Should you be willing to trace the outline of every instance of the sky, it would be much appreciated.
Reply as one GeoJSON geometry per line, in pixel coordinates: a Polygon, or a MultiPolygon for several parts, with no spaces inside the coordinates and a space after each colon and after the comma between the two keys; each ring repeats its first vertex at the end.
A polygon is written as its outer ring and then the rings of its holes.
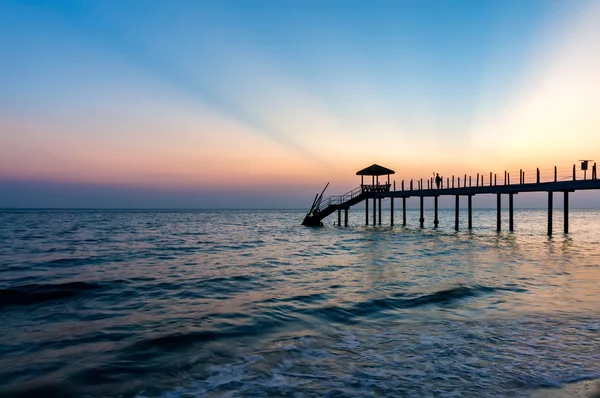
{"type": "MultiPolygon", "coordinates": [[[[375,162],[395,170],[394,180],[427,178],[437,171],[443,176],[526,170],[568,170],[580,159],[600,159],[600,1],[560,0],[281,1],[89,0],[20,1],[0,0],[0,207],[309,208],[315,193],[330,181],[329,194],[342,194],[361,183],[355,172],[375,162]]],[[[574,203],[584,207],[600,207],[600,192],[575,193],[574,203]]],[[[527,201],[527,206],[546,203],[545,195],[527,201]]]]}

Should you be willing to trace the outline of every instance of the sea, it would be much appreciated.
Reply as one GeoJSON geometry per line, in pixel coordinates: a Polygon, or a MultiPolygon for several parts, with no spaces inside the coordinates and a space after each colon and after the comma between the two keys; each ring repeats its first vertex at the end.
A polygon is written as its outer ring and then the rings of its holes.
{"type": "Polygon", "coordinates": [[[454,210],[440,210],[440,226],[434,229],[430,210],[425,213],[425,229],[419,227],[417,210],[407,210],[407,226],[399,225],[403,213],[396,211],[394,226],[390,226],[390,211],[384,211],[382,225],[366,226],[364,210],[350,211],[349,227],[337,226],[337,215],[330,216],[323,227],[302,227],[303,211],[261,210],[0,210],[0,397],[165,397],[526,397],[539,388],[558,388],[569,383],[600,378],[600,210],[570,210],[570,234],[562,233],[562,211],[554,211],[554,235],[548,238],[546,210],[515,210],[515,232],[496,232],[496,210],[474,210],[472,231],[466,229],[465,211],[461,212],[461,231],[454,231],[454,210]]]}

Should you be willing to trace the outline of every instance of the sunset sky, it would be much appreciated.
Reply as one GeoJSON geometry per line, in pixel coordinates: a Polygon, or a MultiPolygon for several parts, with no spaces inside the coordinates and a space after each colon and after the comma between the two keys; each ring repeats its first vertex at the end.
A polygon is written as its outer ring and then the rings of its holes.
{"type": "MultiPolygon", "coordinates": [[[[165,1],[137,0],[23,1],[0,0],[0,207],[303,207],[329,181],[331,194],[341,194],[360,184],[354,172],[375,162],[396,170],[395,180],[429,177],[435,171],[443,175],[513,171],[571,167],[580,158],[600,160],[600,1],[559,0],[387,1],[227,1],[165,1]]],[[[586,204],[599,203],[600,194],[588,192],[586,204]]]]}

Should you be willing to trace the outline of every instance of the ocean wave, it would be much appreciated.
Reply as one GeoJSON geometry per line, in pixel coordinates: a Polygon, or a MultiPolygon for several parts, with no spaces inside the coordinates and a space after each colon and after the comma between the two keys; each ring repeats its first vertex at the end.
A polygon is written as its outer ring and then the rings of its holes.
{"type": "Polygon", "coordinates": [[[103,288],[102,284],[87,282],[68,282],[70,283],[52,284],[30,284],[0,289],[0,308],[12,306],[23,306],[43,303],[45,302],[71,298],[82,294],[91,291],[99,290],[103,288]]]}
{"type": "Polygon", "coordinates": [[[338,321],[351,321],[352,318],[371,315],[387,310],[410,308],[429,305],[452,305],[465,299],[503,291],[522,292],[526,289],[514,288],[479,286],[459,286],[453,288],[442,290],[413,297],[409,294],[399,293],[389,297],[374,299],[357,303],[348,307],[340,306],[331,306],[320,308],[307,310],[311,315],[324,316],[329,320],[338,321]]]}

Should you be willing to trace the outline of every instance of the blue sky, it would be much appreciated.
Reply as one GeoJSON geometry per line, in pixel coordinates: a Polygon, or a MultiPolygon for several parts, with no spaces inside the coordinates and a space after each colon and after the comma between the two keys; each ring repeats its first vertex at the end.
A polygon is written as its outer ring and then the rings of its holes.
{"type": "MultiPolygon", "coordinates": [[[[294,186],[293,194],[282,202],[291,204],[303,191],[310,198],[315,188],[330,180],[334,190],[346,191],[356,184],[353,172],[376,161],[402,171],[403,179],[429,176],[432,170],[459,174],[524,168],[568,166],[581,157],[593,157],[600,149],[600,140],[590,143],[599,127],[591,105],[575,108],[572,102],[594,103],[598,98],[592,65],[598,57],[598,5],[588,1],[295,1],[5,1],[0,2],[0,146],[0,181],[31,185],[34,196],[0,194],[0,206],[39,202],[48,185],[114,187],[172,193],[173,207],[188,203],[191,190],[210,207],[216,194],[230,192],[232,183],[243,194],[252,195],[257,185],[272,193],[280,186],[294,186]],[[569,140],[559,131],[575,125],[569,140]]],[[[135,208],[135,201],[120,201],[118,194],[109,202],[135,208]]],[[[65,188],[65,203],[73,204],[69,189],[65,188]]]]}

